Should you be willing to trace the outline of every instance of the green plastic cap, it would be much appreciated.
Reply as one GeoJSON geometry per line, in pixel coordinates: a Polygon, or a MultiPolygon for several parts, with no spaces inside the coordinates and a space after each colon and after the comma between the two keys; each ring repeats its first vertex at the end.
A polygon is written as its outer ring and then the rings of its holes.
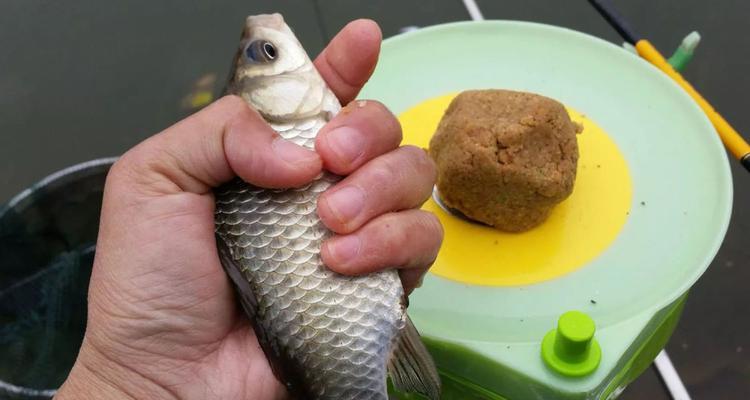
{"type": "Polygon", "coordinates": [[[601,350],[598,342],[594,339],[595,329],[594,321],[587,315],[579,311],[570,311],[565,313],[559,318],[557,327],[546,334],[542,343],[542,357],[547,366],[564,376],[577,377],[588,375],[598,367],[601,359],[601,350]]]}
{"type": "Polygon", "coordinates": [[[668,63],[677,71],[683,71],[692,58],[695,50],[701,41],[701,37],[699,33],[695,31],[693,31],[685,37],[672,56],[668,59],[668,63]]]}

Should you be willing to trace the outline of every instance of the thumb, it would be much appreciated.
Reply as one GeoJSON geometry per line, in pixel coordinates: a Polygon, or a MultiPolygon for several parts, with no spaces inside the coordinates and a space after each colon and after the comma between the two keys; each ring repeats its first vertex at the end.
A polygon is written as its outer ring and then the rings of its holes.
{"type": "Polygon", "coordinates": [[[314,179],[322,171],[322,162],[317,153],[282,139],[262,118],[259,114],[237,96],[226,96],[197,113],[183,120],[141,143],[123,155],[113,168],[126,171],[120,174],[131,178],[134,188],[148,194],[166,194],[180,192],[204,193],[236,176],[254,185],[269,188],[298,187],[314,179]]]}

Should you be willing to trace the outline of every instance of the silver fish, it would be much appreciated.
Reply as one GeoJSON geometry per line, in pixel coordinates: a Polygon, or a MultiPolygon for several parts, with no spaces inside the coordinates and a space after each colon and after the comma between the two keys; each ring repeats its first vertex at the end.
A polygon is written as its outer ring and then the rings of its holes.
{"type": "MultiPolygon", "coordinates": [[[[386,383],[388,374],[397,390],[422,393],[432,400],[440,397],[440,382],[436,369],[406,313],[406,298],[397,270],[389,270],[358,277],[343,276],[326,268],[319,256],[321,243],[332,234],[318,218],[316,207],[318,196],[341,178],[325,171],[310,184],[300,188],[270,190],[253,186],[238,179],[217,189],[215,219],[218,246],[223,265],[235,286],[244,309],[253,322],[254,329],[275,373],[293,395],[303,399],[368,400],[388,400],[386,383]]],[[[227,89],[228,93],[237,94],[258,111],[283,138],[312,150],[317,132],[342,108],[337,99],[324,82],[294,34],[279,14],[248,17],[227,89]]]]}

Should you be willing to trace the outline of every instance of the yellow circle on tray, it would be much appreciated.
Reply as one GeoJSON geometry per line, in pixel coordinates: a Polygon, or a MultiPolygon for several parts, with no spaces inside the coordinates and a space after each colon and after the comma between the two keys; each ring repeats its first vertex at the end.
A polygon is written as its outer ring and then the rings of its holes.
{"type": "MultiPolygon", "coordinates": [[[[445,237],[441,251],[431,271],[438,276],[468,284],[499,286],[525,285],[554,279],[584,266],[605,250],[615,239],[625,223],[631,206],[632,194],[632,183],[625,160],[616,145],[601,128],[583,114],[568,108],[571,119],[583,125],[583,132],[578,136],[579,156],[577,175],[573,192],[570,197],[555,207],[547,221],[532,230],[522,233],[507,233],[457,217],[447,212],[431,198],[422,208],[437,214],[445,229],[445,237]]],[[[456,94],[450,94],[426,100],[399,115],[404,134],[404,143],[426,148],[444,112],[456,94]]]]}

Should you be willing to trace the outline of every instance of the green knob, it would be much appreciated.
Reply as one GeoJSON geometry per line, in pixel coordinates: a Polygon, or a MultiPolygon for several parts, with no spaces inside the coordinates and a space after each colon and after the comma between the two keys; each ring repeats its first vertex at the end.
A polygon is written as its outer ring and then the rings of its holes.
{"type": "Polygon", "coordinates": [[[565,313],[559,318],[557,327],[546,334],[542,343],[542,357],[547,366],[564,376],[577,377],[588,375],[598,367],[601,359],[601,350],[598,342],[594,339],[595,327],[594,321],[587,315],[578,311],[570,311],[565,313]]]}

